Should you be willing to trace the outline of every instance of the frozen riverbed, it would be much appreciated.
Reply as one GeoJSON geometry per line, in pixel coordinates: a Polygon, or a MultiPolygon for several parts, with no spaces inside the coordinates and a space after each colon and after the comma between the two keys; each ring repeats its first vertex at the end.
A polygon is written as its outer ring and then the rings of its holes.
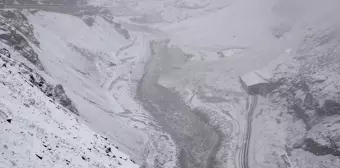
{"type": "Polygon", "coordinates": [[[171,54],[172,50],[167,48],[165,44],[156,44],[151,45],[153,51],[152,56],[146,67],[145,73],[139,85],[137,93],[140,101],[143,102],[144,106],[158,122],[162,126],[163,130],[169,133],[175,141],[179,148],[182,150],[180,158],[180,163],[181,167],[193,167],[198,168],[211,167],[211,162],[212,158],[216,152],[220,139],[217,131],[213,129],[203,117],[197,116],[197,112],[193,112],[185,103],[180,96],[172,91],[157,84],[157,81],[163,68],[161,63],[162,57],[171,54]],[[164,53],[169,51],[170,53],[164,53]]]}

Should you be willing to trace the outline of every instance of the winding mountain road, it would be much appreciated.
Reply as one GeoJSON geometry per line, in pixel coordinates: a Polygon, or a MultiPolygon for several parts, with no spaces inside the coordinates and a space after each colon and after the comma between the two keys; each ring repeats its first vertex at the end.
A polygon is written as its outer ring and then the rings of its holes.
{"type": "Polygon", "coordinates": [[[244,138],[243,139],[242,146],[239,152],[239,168],[249,168],[249,157],[248,159],[249,153],[249,146],[251,135],[252,127],[251,123],[252,125],[253,114],[257,105],[257,104],[258,97],[255,95],[252,96],[251,97],[251,101],[250,106],[248,110],[247,124],[245,129],[246,133],[244,138]]]}

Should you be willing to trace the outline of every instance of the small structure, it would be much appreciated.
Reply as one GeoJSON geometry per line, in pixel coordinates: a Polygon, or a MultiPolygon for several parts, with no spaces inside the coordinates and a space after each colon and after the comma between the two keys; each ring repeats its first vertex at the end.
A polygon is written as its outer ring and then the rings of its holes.
{"type": "Polygon", "coordinates": [[[267,79],[266,79],[257,72],[253,72],[255,71],[251,72],[239,77],[241,85],[248,94],[255,95],[260,95],[265,96],[270,92],[272,87],[270,86],[272,85],[270,81],[267,79]]]}

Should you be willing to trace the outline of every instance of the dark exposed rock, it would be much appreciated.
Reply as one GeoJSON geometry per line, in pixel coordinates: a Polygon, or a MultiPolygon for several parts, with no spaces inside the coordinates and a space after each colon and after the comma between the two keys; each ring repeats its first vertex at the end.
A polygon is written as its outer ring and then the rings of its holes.
{"type": "Polygon", "coordinates": [[[82,20],[90,27],[92,27],[93,26],[95,22],[94,18],[90,16],[91,17],[86,17],[82,20]]]}
{"type": "Polygon", "coordinates": [[[305,96],[304,100],[303,104],[304,102],[304,106],[310,109],[314,109],[318,107],[318,103],[314,97],[311,93],[307,93],[305,96]]]}
{"type": "Polygon", "coordinates": [[[111,147],[108,147],[105,151],[106,153],[110,153],[111,151],[111,147]]]}
{"type": "Polygon", "coordinates": [[[11,54],[10,53],[7,49],[3,48],[1,50],[0,48],[0,53],[5,56],[9,58],[11,58],[11,54]]]}
{"type": "Polygon", "coordinates": [[[340,104],[334,100],[333,100],[327,99],[329,100],[325,100],[324,105],[323,103],[322,107],[319,107],[315,110],[317,115],[320,117],[329,116],[340,114],[340,104]]]}
{"type": "MultiPolygon", "coordinates": [[[[70,98],[66,95],[65,91],[62,85],[58,84],[59,85],[54,86],[46,81],[43,77],[24,64],[23,63],[19,63],[19,65],[20,73],[28,79],[30,86],[33,87],[35,86],[41,90],[46,96],[51,98],[55,100],[61,105],[72,112],[77,115],[79,115],[79,113],[77,109],[70,98]]],[[[0,53],[0,58],[7,61],[11,60],[11,62],[18,62],[14,60],[1,57],[3,54],[0,53]]]]}
{"type": "Polygon", "coordinates": [[[308,138],[304,140],[304,143],[302,147],[303,149],[314,154],[318,156],[326,155],[330,154],[336,156],[340,156],[340,152],[337,148],[333,147],[334,148],[330,147],[321,145],[313,140],[308,138]]]}
{"type": "Polygon", "coordinates": [[[96,9],[98,10],[84,11],[77,13],[76,13],[73,15],[80,17],[85,17],[84,22],[91,27],[94,23],[96,21],[92,18],[95,16],[98,16],[102,18],[109,23],[114,25],[115,30],[120,34],[126,39],[130,39],[131,38],[129,33],[126,29],[121,26],[121,24],[113,20],[114,18],[112,13],[107,9],[96,9]]]}
{"type": "Polygon", "coordinates": [[[304,112],[306,111],[302,109],[299,105],[295,104],[293,105],[291,106],[293,107],[289,107],[296,113],[294,114],[298,117],[297,118],[301,119],[306,123],[308,123],[309,119],[310,121],[309,116],[304,112]]]}
{"type": "Polygon", "coordinates": [[[113,21],[114,17],[112,13],[107,9],[101,9],[99,12],[99,14],[103,19],[111,24],[115,23],[113,21]]]}
{"type": "Polygon", "coordinates": [[[309,87],[306,82],[307,81],[301,80],[300,80],[296,82],[293,82],[294,87],[298,89],[300,89],[305,92],[308,92],[309,91],[309,87]]]}
{"type": "Polygon", "coordinates": [[[304,138],[297,142],[293,147],[296,148],[301,148],[318,156],[328,155],[339,156],[340,156],[340,133],[339,129],[340,125],[340,116],[338,115],[335,115],[331,116],[325,116],[321,118],[319,122],[312,126],[307,132],[304,138]]]}
{"type": "Polygon", "coordinates": [[[277,118],[276,117],[276,122],[277,124],[281,124],[281,120],[277,118]]]}
{"type": "Polygon", "coordinates": [[[13,48],[18,52],[24,57],[37,67],[42,70],[44,69],[42,64],[39,59],[37,54],[32,47],[31,44],[35,44],[38,48],[40,45],[39,41],[35,38],[33,30],[33,25],[29,24],[28,20],[25,15],[23,15],[20,11],[12,10],[14,11],[6,10],[0,10],[0,29],[4,32],[0,34],[0,40],[9,46],[13,48]]]}
{"type": "Polygon", "coordinates": [[[110,62],[109,65],[109,67],[116,66],[118,65],[112,62],[110,62]]]}
{"type": "Polygon", "coordinates": [[[66,164],[69,165],[70,165],[70,161],[69,160],[65,160],[66,164]]]}
{"type": "Polygon", "coordinates": [[[330,99],[326,100],[325,101],[323,105],[323,110],[325,113],[324,115],[328,116],[338,114],[340,114],[340,104],[337,102],[333,100],[328,100],[330,99]]]}
{"type": "Polygon", "coordinates": [[[34,9],[32,9],[27,11],[31,12],[30,13],[34,15],[35,14],[40,10],[34,9]]]}
{"type": "Polygon", "coordinates": [[[40,45],[39,41],[34,37],[33,26],[30,24],[29,24],[28,20],[25,15],[20,12],[21,11],[13,10],[14,11],[6,10],[1,10],[0,13],[0,18],[3,22],[1,23],[8,23],[6,24],[0,24],[0,27],[4,30],[8,31],[9,32],[15,32],[17,31],[21,33],[30,41],[34,44],[38,46],[40,45]]]}
{"type": "Polygon", "coordinates": [[[287,105],[288,111],[294,112],[295,115],[298,119],[302,119],[307,126],[308,127],[312,127],[312,125],[320,119],[320,117],[332,115],[340,114],[340,104],[335,100],[330,100],[332,99],[326,100],[321,107],[315,95],[317,92],[310,90],[314,83],[310,83],[307,79],[309,78],[301,76],[303,75],[298,75],[298,76],[283,80],[280,86],[272,92],[278,94],[283,100],[287,102],[288,106],[287,105]]]}
{"type": "Polygon", "coordinates": [[[37,154],[35,154],[37,158],[38,157],[41,161],[43,158],[43,157],[37,154]]]}

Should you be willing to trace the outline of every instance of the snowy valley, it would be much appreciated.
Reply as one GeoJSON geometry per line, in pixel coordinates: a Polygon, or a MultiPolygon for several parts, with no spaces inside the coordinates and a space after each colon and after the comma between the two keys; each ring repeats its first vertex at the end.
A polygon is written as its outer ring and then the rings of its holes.
{"type": "Polygon", "coordinates": [[[335,168],[340,166],[340,133],[339,129],[340,111],[340,22],[337,9],[340,5],[337,0],[239,0],[162,0],[125,0],[121,1],[105,0],[68,1],[48,0],[34,0],[26,1],[16,0],[7,2],[7,9],[0,9],[0,153],[0,168],[52,167],[131,168],[293,168],[335,168]],[[253,78],[250,74],[255,74],[260,80],[253,78]]]}

